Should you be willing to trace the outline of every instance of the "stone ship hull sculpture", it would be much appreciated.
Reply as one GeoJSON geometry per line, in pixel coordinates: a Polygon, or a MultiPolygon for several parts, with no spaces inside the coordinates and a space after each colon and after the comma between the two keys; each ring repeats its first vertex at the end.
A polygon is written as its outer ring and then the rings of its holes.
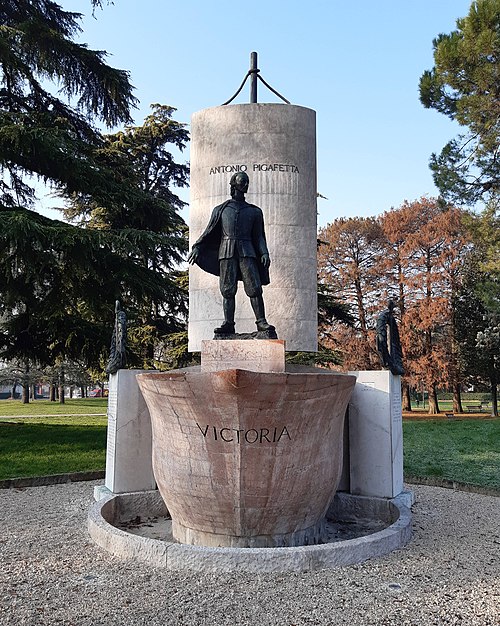
{"type": "Polygon", "coordinates": [[[137,375],[137,380],[151,414],[153,437],[153,467],[158,487],[171,515],[174,538],[181,543],[209,546],[256,547],[276,547],[321,543],[324,539],[324,517],[337,489],[341,474],[344,417],[356,377],[326,371],[321,373],[264,373],[238,369],[230,369],[216,372],[180,371],[137,375]]]}

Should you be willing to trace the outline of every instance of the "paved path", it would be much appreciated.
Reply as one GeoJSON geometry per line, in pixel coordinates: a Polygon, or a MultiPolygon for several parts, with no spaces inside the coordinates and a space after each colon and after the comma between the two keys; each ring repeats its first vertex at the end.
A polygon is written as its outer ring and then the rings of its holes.
{"type": "Polygon", "coordinates": [[[299,574],[268,574],[264,575],[172,572],[132,562],[122,562],[94,545],[87,534],[86,519],[95,483],[81,483],[0,491],[0,515],[2,522],[0,541],[0,625],[5,626],[40,626],[61,624],[67,626],[163,626],[176,625],[217,626],[258,625],[300,626],[313,625],[344,626],[439,626],[459,624],[463,626],[500,626],[500,498],[425,486],[414,486],[417,498],[414,508],[414,538],[407,546],[385,557],[350,567],[299,574]]]}

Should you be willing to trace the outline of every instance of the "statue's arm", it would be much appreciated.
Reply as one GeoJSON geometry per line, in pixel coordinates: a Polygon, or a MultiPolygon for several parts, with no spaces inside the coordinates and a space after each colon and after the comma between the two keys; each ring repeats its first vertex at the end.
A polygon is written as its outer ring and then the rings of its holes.
{"type": "Polygon", "coordinates": [[[199,238],[193,245],[190,253],[188,256],[187,260],[189,264],[194,264],[200,255],[207,239],[213,236],[213,232],[216,228],[220,218],[223,208],[228,204],[228,200],[222,204],[215,207],[212,212],[210,219],[207,226],[199,238]]]}
{"type": "Polygon", "coordinates": [[[196,245],[193,245],[192,249],[189,255],[188,256],[187,260],[189,264],[194,264],[198,258],[200,253],[200,249],[198,245],[194,244],[196,245]]]}
{"type": "Polygon", "coordinates": [[[261,209],[257,208],[257,215],[253,227],[253,237],[262,264],[265,268],[269,268],[270,264],[270,257],[267,245],[265,234],[263,216],[261,209]]]}

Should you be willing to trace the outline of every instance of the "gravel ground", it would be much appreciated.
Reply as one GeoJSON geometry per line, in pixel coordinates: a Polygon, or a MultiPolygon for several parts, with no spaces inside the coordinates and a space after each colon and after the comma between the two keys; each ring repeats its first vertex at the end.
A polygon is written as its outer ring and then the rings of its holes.
{"type": "Polygon", "coordinates": [[[417,501],[413,509],[414,537],[408,546],[387,556],[355,566],[309,573],[278,575],[174,573],[140,564],[119,561],[93,544],[86,531],[86,518],[95,482],[69,484],[0,491],[0,516],[3,532],[0,536],[0,625],[9,625],[162,625],[271,625],[296,626],[313,624],[362,626],[435,626],[454,624],[465,626],[500,626],[500,498],[414,485],[417,501]]]}

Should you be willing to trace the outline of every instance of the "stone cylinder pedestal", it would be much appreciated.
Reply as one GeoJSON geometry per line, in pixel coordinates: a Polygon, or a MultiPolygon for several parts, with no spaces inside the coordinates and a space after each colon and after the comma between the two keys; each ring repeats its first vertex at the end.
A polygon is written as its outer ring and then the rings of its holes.
{"type": "Polygon", "coordinates": [[[299,545],[321,541],[324,516],[336,491],[342,467],[343,424],[345,412],[355,381],[355,377],[326,371],[322,373],[267,373],[236,369],[211,372],[181,371],[138,375],[137,380],[151,414],[153,437],[153,468],[158,487],[172,518],[174,536],[179,542],[209,546],[268,547],[299,545]]]}
{"type": "MultiPolygon", "coordinates": [[[[271,261],[269,285],[263,288],[268,321],[275,326],[280,339],[286,340],[287,350],[317,351],[317,299],[316,116],[315,111],[300,106],[276,104],[242,104],[216,107],[197,112],[192,116],[190,160],[190,246],[197,240],[207,225],[213,208],[230,198],[230,178],[236,172],[245,170],[251,183],[245,200],[262,208],[271,261]]],[[[189,351],[200,351],[202,339],[212,339],[214,330],[223,320],[221,296],[217,277],[204,272],[196,265],[189,269],[189,351]]],[[[236,311],[236,327],[239,334],[256,331],[254,315],[240,282],[236,311]]]]}

